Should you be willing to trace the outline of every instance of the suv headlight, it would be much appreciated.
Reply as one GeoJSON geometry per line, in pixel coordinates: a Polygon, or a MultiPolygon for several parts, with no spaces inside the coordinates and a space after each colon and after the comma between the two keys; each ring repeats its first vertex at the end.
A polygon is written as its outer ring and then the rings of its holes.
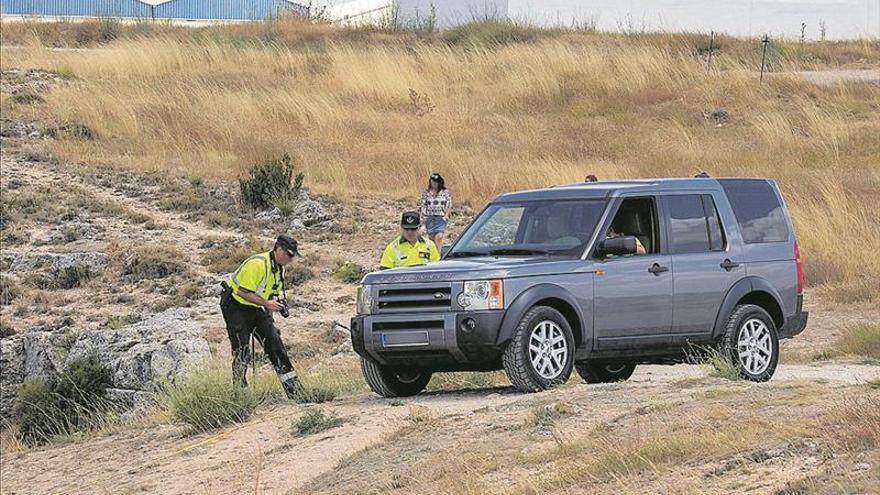
{"type": "Polygon", "coordinates": [[[357,314],[362,315],[370,315],[372,311],[371,285],[362,285],[358,287],[357,300],[357,314]]]}
{"type": "Polygon", "coordinates": [[[466,281],[464,284],[464,290],[458,297],[458,302],[461,307],[466,310],[499,310],[504,308],[503,281],[499,279],[494,280],[472,281],[466,281]]]}

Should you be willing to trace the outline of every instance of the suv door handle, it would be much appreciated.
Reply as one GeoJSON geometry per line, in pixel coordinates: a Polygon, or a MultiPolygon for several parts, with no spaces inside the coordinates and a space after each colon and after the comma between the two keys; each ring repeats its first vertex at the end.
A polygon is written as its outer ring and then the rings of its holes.
{"type": "Polygon", "coordinates": [[[730,259],[725,259],[724,261],[720,263],[720,267],[726,269],[724,270],[729,271],[741,265],[739,263],[731,261],[730,259]]]}
{"type": "Polygon", "coordinates": [[[655,263],[650,267],[647,270],[655,275],[658,275],[663,272],[667,272],[669,269],[668,267],[662,266],[657,263],[655,263]]]}

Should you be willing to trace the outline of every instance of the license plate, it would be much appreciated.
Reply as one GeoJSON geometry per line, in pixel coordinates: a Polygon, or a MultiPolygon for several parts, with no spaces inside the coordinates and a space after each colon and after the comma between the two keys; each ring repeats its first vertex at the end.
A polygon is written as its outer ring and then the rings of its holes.
{"type": "Polygon", "coordinates": [[[384,332],[381,339],[383,347],[404,347],[425,346],[429,345],[429,337],[427,331],[416,331],[414,332],[384,332]]]}

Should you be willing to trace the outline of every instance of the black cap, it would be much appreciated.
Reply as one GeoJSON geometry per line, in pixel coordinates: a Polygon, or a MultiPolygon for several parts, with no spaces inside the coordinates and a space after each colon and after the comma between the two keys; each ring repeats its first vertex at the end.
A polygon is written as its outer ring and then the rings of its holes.
{"type": "Polygon", "coordinates": [[[420,217],[418,211],[407,211],[402,214],[400,224],[402,228],[409,229],[417,229],[420,225],[420,217]]]}
{"type": "Polygon", "coordinates": [[[276,246],[280,246],[291,256],[300,256],[298,249],[298,243],[292,236],[285,234],[280,234],[276,240],[276,246]]]}
{"type": "Polygon", "coordinates": [[[439,182],[443,180],[442,176],[439,173],[435,172],[433,173],[432,173],[429,179],[436,182],[439,182]]]}

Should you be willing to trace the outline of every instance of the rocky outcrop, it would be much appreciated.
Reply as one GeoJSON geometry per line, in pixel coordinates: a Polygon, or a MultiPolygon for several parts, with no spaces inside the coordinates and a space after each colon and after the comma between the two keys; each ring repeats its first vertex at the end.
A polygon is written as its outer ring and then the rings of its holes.
{"type": "Polygon", "coordinates": [[[257,219],[276,221],[284,221],[288,223],[290,230],[294,231],[312,228],[328,228],[333,225],[332,216],[319,202],[311,199],[306,191],[300,191],[293,208],[289,215],[285,215],[279,208],[275,208],[261,212],[256,215],[257,219]]]}
{"type": "Polygon", "coordinates": [[[125,405],[136,407],[149,401],[156,385],[174,378],[177,374],[210,358],[210,349],[200,330],[191,320],[188,309],[174,308],[157,314],[140,322],[114,330],[104,329],[88,330],[77,335],[70,345],[71,335],[59,332],[35,332],[18,335],[0,341],[0,391],[0,415],[8,415],[14,403],[15,392],[25,380],[39,378],[50,380],[74,361],[92,354],[109,370],[111,382],[110,396],[118,398],[125,405]]]}
{"type": "Polygon", "coordinates": [[[69,269],[79,269],[84,268],[93,274],[99,273],[105,269],[109,263],[109,258],[107,254],[98,252],[78,252],[74,253],[53,254],[45,253],[19,253],[3,254],[1,258],[4,271],[11,273],[32,273],[38,271],[44,271],[54,276],[58,275],[69,269]]]}

